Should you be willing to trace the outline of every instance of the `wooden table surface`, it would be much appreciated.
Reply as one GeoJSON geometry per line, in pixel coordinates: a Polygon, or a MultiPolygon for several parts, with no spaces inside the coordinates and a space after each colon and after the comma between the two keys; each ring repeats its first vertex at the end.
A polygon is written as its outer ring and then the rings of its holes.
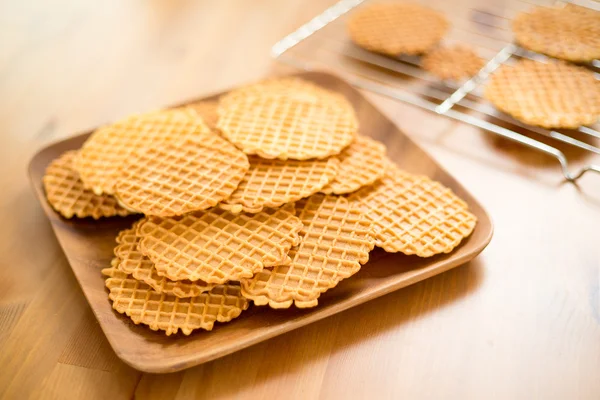
{"type": "MultiPolygon", "coordinates": [[[[103,335],[30,188],[26,174],[27,163],[37,149],[50,142],[132,113],[156,108],[287,70],[270,59],[268,50],[274,42],[333,2],[313,0],[195,1],[142,0],[94,2],[11,0],[0,2],[0,186],[3,192],[0,203],[0,396],[9,399],[39,398],[76,399],[298,398],[483,399],[600,399],[600,176],[585,177],[579,187],[563,183],[555,161],[465,125],[369,94],[370,98],[466,186],[481,201],[495,221],[495,236],[489,246],[474,262],[324,320],[196,368],[165,376],[139,373],[118,360],[103,335]]],[[[570,152],[580,162],[590,161],[586,153],[570,152]]]]}

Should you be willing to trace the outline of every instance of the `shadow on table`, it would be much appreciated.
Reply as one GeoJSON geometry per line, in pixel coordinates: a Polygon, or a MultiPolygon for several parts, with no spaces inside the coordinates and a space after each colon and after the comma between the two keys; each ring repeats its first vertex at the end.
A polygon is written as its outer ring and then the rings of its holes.
{"type": "Polygon", "coordinates": [[[358,342],[378,336],[401,325],[427,316],[468,295],[478,288],[484,279],[484,272],[480,261],[476,260],[415,284],[370,301],[333,316],[214,361],[201,365],[181,374],[210,378],[212,388],[204,388],[200,382],[196,387],[196,395],[211,397],[228,397],[234,394],[240,394],[276,379],[286,379],[285,375],[308,366],[312,368],[322,360],[349,347],[358,342]],[[216,388],[215,381],[227,383],[216,388]]]}

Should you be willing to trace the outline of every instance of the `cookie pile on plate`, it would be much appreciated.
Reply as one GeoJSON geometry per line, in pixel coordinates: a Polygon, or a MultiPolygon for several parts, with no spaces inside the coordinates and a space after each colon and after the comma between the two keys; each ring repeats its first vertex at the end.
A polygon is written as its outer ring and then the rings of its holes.
{"type": "Polygon", "coordinates": [[[256,83],[221,96],[218,103],[199,104],[133,116],[96,130],[77,151],[68,151],[49,165],[43,181],[49,204],[65,218],[101,218],[140,215],[133,225],[117,234],[112,264],[103,271],[113,308],[133,320],[170,335],[180,331],[187,335],[196,329],[212,330],[214,323],[231,321],[253,304],[280,308],[316,306],[320,295],[360,271],[375,245],[387,251],[426,257],[449,252],[473,231],[477,219],[451,190],[428,178],[407,173],[387,159],[384,145],[361,134],[353,106],[343,95],[296,78],[280,78],[256,83]]]}

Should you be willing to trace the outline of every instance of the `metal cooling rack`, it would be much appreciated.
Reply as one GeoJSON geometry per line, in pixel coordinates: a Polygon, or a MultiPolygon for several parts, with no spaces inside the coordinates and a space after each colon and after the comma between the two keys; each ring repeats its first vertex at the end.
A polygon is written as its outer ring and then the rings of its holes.
{"type": "MultiPolygon", "coordinates": [[[[591,127],[581,127],[577,130],[548,130],[524,124],[497,110],[482,95],[482,85],[495,70],[504,63],[513,63],[521,57],[547,62],[547,57],[527,51],[512,43],[510,22],[516,14],[537,5],[552,5],[558,2],[538,0],[501,0],[494,4],[487,3],[476,8],[462,7],[454,2],[441,0],[421,1],[427,5],[443,12],[451,21],[453,28],[444,40],[447,44],[460,43],[471,45],[488,63],[472,79],[462,82],[441,81],[420,68],[420,58],[414,56],[388,57],[366,51],[352,44],[346,32],[345,18],[354,10],[370,0],[341,0],[274,45],[272,49],[273,57],[301,69],[333,69],[358,88],[365,89],[467,123],[547,154],[558,160],[567,181],[574,182],[589,171],[600,173],[600,165],[591,164],[571,169],[568,159],[562,151],[555,147],[535,139],[538,135],[600,155],[600,147],[587,142],[600,139],[598,124],[591,127]]],[[[586,66],[600,79],[600,62],[596,61],[586,66]]],[[[575,2],[587,6],[591,4],[575,2]]]]}

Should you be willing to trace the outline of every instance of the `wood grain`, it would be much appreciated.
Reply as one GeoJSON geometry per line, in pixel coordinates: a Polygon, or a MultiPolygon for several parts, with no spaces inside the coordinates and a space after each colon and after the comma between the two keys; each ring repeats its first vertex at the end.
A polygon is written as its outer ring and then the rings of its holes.
{"type": "MultiPolygon", "coordinates": [[[[32,185],[91,307],[114,350],[123,361],[141,371],[157,373],[173,372],[215,359],[340,312],[372,299],[438,274],[469,261],[479,254],[491,240],[493,228],[490,218],[475,199],[457,182],[374,107],[354,88],[333,75],[313,72],[293,75],[344,95],[352,104],[358,115],[361,134],[372,137],[384,143],[394,140],[394,146],[389,149],[387,156],[403,169],[418,174],[425,174],[445,184],[469,204],[470,210],[478,220],[473,234],[466,239],[451,253],[429,258],[410,257],[399,254],[388,254],[380,250],[371,253],[369,262],[365,264],[359,273],[321,296],[318,307],[306,310],[292,309],[285,312],[272,310],[268,307],[253,307],[231,322],[214,328],[212,332],[197,332],[189,336],[167,337],[161,332],[154,332],[142,325],[137,327],[127,318],[118,315],[111,309],[100,270],[109,266],[114,254],[115,239],[119,231],[130,227],[135,217],[102,219],[98,221],[87,219],[64,219],[48,205],[42,185],[42,178],[49,163],[66,151],[79,148],[89,133],[61,141],[43,149],[34,156],[29,168],[32,185]]],[[[206,99],[212,102],[219,95],[206,99]]]]}
{"type": "MultiPolygon", "coordinates": [[[[187,399],[192,398],[345,398],[598,399],[600,391],[600,257],[597,238],[600,215],[600,181],[586,176],[578,187],[564,183],[554,160],[478,130],[375,95],[366,95],[461,182],[489,210],[495,225],[494,240],[475,261],[315,323],[225,357],[182,372],[165,375],[140,374],[106,354],[110,345],[94,346],[105,337],[95,322],[86,329],[92,351],[73,342],[84,320],[95,320],[26,178],[27,162],[41,146],[134,112],[156,108],[221,90],[286,69],[270,61],[270,45],[334,2],[316,0],[130,1],[53,1],[9,0],[0,2],[0,171],[2,227],[0,231],[0,346],[0,398],[127,398],[187,399]],[[97,361],[90,361],[89,351],[98,352],[97,361]]],[[[477,9],[501,12],[508,8],[504,0],[479,2],[477,9]]],[[[591,161],[591,155],[562,148],[581,162],[591,161]]],[[[474,7],[474,0],[460,0],[460,6],[474,7]]]]}

